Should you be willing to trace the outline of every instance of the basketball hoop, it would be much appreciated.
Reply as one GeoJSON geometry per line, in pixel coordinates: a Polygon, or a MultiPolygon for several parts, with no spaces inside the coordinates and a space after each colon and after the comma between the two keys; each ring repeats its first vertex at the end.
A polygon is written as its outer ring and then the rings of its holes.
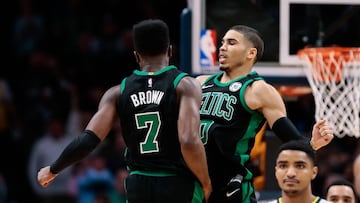
{"type": "Polygon", "coordinates": [[[306,76],[312,90],[314,98],[316,110],[315,111],[315,120],[325,119],[334,127],[334,135],[341,138],[345,136],[351,136],[360,137],[360,47],[322,47],[320,48],[307,48],[299,50],[297,54],[303,65],[306,76]]]}

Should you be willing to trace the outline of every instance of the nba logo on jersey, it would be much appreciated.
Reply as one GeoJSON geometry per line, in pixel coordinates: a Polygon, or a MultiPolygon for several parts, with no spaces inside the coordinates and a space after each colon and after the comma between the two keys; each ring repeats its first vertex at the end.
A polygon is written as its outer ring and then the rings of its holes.
{"type": "Polygon", "coordinates": [[[217,58],[216,55],[216,31],[214,30],[204,29],[206,30],[202,30],[200,36],[200,66],[203,67],[212,67],[216,65],[217,58]]]}

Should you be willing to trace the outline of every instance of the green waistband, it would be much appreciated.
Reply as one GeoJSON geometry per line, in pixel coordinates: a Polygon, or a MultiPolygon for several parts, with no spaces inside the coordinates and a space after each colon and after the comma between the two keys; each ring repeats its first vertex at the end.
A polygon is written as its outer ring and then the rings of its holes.
{"type": "Polygon", "coordinates": [[[134,170],[136,171],[132,171],[131,170],[130,175],[136,175],[134,174],[138,175],[151,176],[161,177],[172,176],[176,176],[176,173],[172,172],[156,171],[144,171],[134,170]]]}

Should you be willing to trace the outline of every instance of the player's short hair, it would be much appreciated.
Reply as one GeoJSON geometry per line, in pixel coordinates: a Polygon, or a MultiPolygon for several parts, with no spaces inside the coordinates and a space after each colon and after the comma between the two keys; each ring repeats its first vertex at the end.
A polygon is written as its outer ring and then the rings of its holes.
{"type": "Polygon", "coordinates": [[[294,150],[301,151],[305,152],[311,161],[312,161],[313,165],[317,165],[316,156],[315,150],[311,147],[310,143],[306,140],[291,140],[281,145],[278,151],[277,156],[283,151],[286,150],[294,150]]]}
{"type": "Polygon", "coordinates": [[[167,24],[163,21],[159,19],[149,19],[141,21],[133,26],[133,42],[135,51],[142,55],[149,56],[154,56],[165,53],[170,45],[169,30],[167,24]]]}
{"type": "Polygon", "coordinates": [[[330,183],[326,188],[325,193],[325,197],[327,197],[329,189],[331,188],[329,187],[336,186],[347,186],[351,188],[355,199],[355,201],[356,203],[358,199],[357,194],[355,190],[354,186],[351,182],[344,178],[339,178],[341,179],[338,179],[330,183]]]}
{"type": "Polygon", "coordinates": [[[264,50],[264,42],[261,36],[260,32],[253,28],[243,25],[236,25],[232,27],[231,26],[230,30],[234,30],[243,34],[245,38],[251,42],[257,50],[257,54],[255,62],[260,60],[262,58],[264,50]]]}

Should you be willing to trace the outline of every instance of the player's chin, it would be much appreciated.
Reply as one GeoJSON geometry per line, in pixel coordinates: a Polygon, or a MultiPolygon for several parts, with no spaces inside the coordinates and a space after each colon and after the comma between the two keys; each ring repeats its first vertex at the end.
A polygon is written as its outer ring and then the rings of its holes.
{"type": "Polygon", "coordinates": [[[290,196],[293,195],[297,194],[298,190],[294,188],[283,188],[283,190],[282,188],[283,192],[290,196]]]}
{"type": "Polygon", "coordinates": [[[282,185],[283,189],[283,190],[287,190],[291,191],[296,189],[297,184],[292,182],[287,182],[282,185]]]}
{"type": "Polygon", "coordinates": [[[228,69],[228,67],[223,64],[219,64],[219,69],[222,71],[224,71],[228,69]]]}

